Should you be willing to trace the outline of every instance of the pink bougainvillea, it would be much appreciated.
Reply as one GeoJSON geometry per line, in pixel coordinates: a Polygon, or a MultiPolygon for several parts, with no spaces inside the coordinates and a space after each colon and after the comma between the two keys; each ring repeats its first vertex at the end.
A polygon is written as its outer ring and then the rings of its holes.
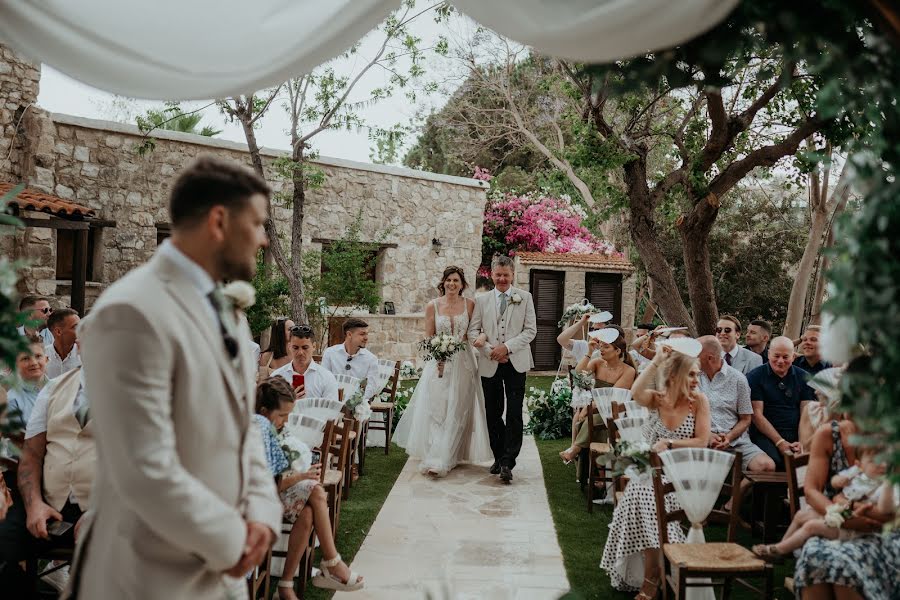
{"type": "Polygon", "coordinates": [[[599,238],[582,225],[585,215],[583,210],[566,199],[537,195],[521,195],[507,194],[490,200],[485,210],[483,255],[487,260],[495,251],[512,255],[517,251],[530,251],[555,253],[602,254],[610,256],[622,256],[610,243],[599,238]]]}

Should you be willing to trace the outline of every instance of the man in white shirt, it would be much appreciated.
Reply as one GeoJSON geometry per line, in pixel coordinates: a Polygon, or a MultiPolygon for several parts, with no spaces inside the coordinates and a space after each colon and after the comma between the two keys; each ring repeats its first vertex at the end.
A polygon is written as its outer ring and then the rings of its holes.
{"type": "Polygon", "coordinates": [[[322,366],[335,375],[346,374],[361,380],[366,379],[364,398],[368,402],[381,390],[377,389],[378,371],[378,358],[366,348],[368,340],[368,324],[361,319],[353,317],[346,320],[342,327],[345,338],[344,342],[327,348],[322,356],[322,366]]]}
{"type": "Polygon", "coordinates": [[[48,319],[48,328],[53,334],[54,339],[53,343],[45,348],[49,361],[47,367],[47,375],[51,380],[81,365],[81,361],[77,344],[77,333],[76,329],[80,320],[78,313],[74,309],[66,308],[55,311],[48,319]]]}
{"type": "Polygon", "coordinates": [[[53,335],[47,325],[48,319],[52,313],[52,309],[47,298],[40,296],[29,295],[22,298],[19,304],[19,312],[31,311],[28,319],[39,322],[39,326],[33,329],[24,325],[17,328],[20,335],[38,335],[41,339],[44,346],[53,344],[53,335]]]}
{"type": "Polygon", "coordinates": [[[291,336],[288,347],[292,355],[292,361],[272,372],[271,376],[279,376],[285,379],[294,388],[296,399],[311,398],[325,398],[338,401],[338,387],[336,379],[332,373],[318,364],[312,359],[316,346],[313,340],[313,331],[309,326],[299,325],[291,329],[291,336]],[[295,387],[293,383],[294,375],[302,374],[304,378],[303,384],[295,387]]]}

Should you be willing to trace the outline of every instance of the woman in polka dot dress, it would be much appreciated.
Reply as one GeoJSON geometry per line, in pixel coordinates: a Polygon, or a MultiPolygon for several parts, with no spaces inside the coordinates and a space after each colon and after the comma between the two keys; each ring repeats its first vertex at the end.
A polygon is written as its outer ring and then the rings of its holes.
{"type": "MultiPolygon", "coordinates": [[[[644,430],[645,439],[650,443],[653,451],[658,452],[673,448],[706,447],[710,432],[710,414],[708,400],[699,390],[699,365],[696,359],[677,352],[659,352],[638,378],[632,389],[634,399],[651,410],[651,417],[644,430]],[[656,391],[656,381],[660,372],[663,376],[665,392],[656,391]]],[[[657,594],[660,578],[656,552],[659,547],[658,522],[652,482],[630,481],[624,491],[624,496],[615,508],[600,567],[608,573],[615,588],[622,590],[640,590],[636,600],[652,600],[657,594]]],[[[684,541],[684,535],[677,524],[669,524],[669,542],[679,543],[684,541]]],[[[667,510],[675,510],[679,508],[675,495],[670,493],[665,499],[667,510]]]]}

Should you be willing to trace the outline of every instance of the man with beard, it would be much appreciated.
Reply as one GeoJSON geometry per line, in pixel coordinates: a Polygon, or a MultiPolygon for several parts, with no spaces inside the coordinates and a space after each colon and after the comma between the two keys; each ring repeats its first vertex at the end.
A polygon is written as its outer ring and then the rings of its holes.
{"type": "Polygon", "coordinates": [[[234,308],[221,289],[222,280],[252,280],[258,249],[268,244],[264,230],[270,189],[262,179],[244,167],[212,157],[201,157],[180,173],[170,191],[171,239],[163,243],[149,262],[120,279],[102,295],[80,327],[86,390],[94,425],[98,461],[92,519],[81,534],[70,581],[73,593],[82,598],[185,598],[217,600],[246,589],[245,574],[262,561],[281,526],[282,508],[253,422],[255,367],[248,343],[252,337],[245,316],[234,308]]]}

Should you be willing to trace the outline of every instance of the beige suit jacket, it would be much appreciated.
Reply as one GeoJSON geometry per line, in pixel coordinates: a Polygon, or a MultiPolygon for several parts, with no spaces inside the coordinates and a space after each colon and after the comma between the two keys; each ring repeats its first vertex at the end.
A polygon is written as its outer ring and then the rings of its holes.
{"type": "MultiPolygon", "coordinates": [[[[482,331],[487,335],[488,343],[492,348],[504,342],[509,350],[509,360],[515,370],[521,373],[529,371],[534,365],[530,345],[537,332],[535,309],[531,293],[511,286],[507,292],[511,296],[517,293],[522,300],[518,305],[510,303],[501,318],[498,313],[496,297],[493,291],[483,293],[476,296],[474,312],[470,321],[468,336],[470,340],[475,340],[482,331]]],[[[483,377],[491,377],[496,373],[499,363],[490,359],[490,349],[486,346],[478,351],[478,365],[479,375],[483,377]]]]}
{"type": "Polygon", "coordinates": [[[79,599],[221,599],[227,597],[221,573],[239,562],[246,536],[245,520],[259,521],[279,532],[283,510],[251,416],[255,399],[250,330],[242,316],[238,369],[228,359],[221,334],[202,304],[210,301],[201,295],[170,258],[158,254],[109,288],[81,323],[79,335],[96,439],[98,463],[92,501],[93,516],[88,531],[82,531],[71,580],[80,582],[79,599]]]}

